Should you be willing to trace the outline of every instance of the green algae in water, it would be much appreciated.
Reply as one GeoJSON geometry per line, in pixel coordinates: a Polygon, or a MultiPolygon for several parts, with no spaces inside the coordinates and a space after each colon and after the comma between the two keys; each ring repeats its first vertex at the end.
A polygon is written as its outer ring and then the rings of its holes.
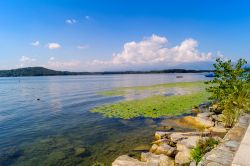
{"type": "Polygon", "coordinates": [[[146,117],[157,118],[163,116],[173,116],[180,115],[186,113],[190,113],[192,106],[197,105],[203,102],[208,100],[208,94],[205,90],[206,85],[202,82],[182,82],[178,83],[172,83],[156,85],[151,86],[129,87],[122,88],[116,89],[109,91],[102,92],[103,95],[121,95],[125,96],[130,93],[131,93],[133,89],[136,91],[146,91],[150,90],[155,91],[160,90],[158,91],[170,90],[170,88],[178,88],[185,93],[181,94],[174,94],[170,96],[159,95],[155,95],[140,99],[125,101],[118,102],[118,103],[102,105],[91,110],[93,112],[101,113],[106,117],[113,117],[118,118],[129,119],[137,117],[146,117]]]}
{"type": "Polygon", "coordinates": [[[129,101],[123,101],[118,103],[105,105],[96,108],[91,111],[101,113],[105,116],[108,117],[113,117],[127,119],[138,117],[150,117],[155,118],[163,116],[173,116],[180,115],[186,113],[190,113],[190,110],[192,106],[197,105],[207,100],[208,96],[206,92],[202,91],[204,92],[200,92],[192,94],[185,95],[171,96],[154,96],[147,98],[139,100],[129,101]]]}
{"type": "Polygon", "coordinates": [[[126,87],[111,89],[113,90],[103,91],[102,91],[97,94],[108,96],[123,96],[132,92],[133,91],[139,91],[156,90],[160,90],[164,89],[167,90],[171,88],[185,88],[200,87],[204,88],[205,86],[204,82],[202,81],[199,81],[195,82],[177,82],[173,83],[159,84],[148,86],[142,86],[126,87]]]}

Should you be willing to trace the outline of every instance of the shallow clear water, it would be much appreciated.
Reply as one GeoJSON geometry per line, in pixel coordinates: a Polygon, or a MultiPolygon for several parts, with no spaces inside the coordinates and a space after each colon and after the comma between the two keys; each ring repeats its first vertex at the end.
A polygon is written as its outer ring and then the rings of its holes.
{"type": "Polygon", "coordinates": [[[98,96],[97,92],[111,89],[117,87],[148,85],[158,84],[172,82],[193,81],[206,79],[203,74],[182,74],[184,78],[176,78],[176,74],[142,74],[138,75],[107,75],[85,76],[70,76],[36,77],[6,78],[0,78],[0,165],[91,165],[95,162],[101,162],[107,165],[118,156],[127,153],[133,155],[137,154],[131,150],[137,146],[150,143],[154,133],[159,124],[159,119],[147,119],[139,118],[128,120],[105,118],[99,114],[89,112],[90,109],[101,104],[116,102],[123,99],[122,97],[98,96]],[[80,154],[76,153],[85,148],[85,152],[80,154]]]}

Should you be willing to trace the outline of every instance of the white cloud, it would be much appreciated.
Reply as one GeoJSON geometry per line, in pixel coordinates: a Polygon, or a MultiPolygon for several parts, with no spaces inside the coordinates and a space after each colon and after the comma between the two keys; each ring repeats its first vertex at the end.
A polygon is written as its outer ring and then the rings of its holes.
{"type": "Polygon", "coordinates": [[[40,42],[38,41],[34,41],[36,42],[32,42],[31,45],[36,47],[40,45],[40,42]]]}
{"type": "Polygon", "coordinates": [[[49,60],[51,61],[55,60],[55,57],[50,57],[49,60]]]}
{"type": "Polygon", "coordinates": [[[73,68],[79,67],[80,65],[80,61],[75,60],[67,61],[56,61],[55,59],[53,60],[49,60],[47,65],[46,66],[46,67],[54,69],[60,69],[64,70],[67,69],[71,70],[73,68]]]}
{"type": "Polygon", "coordinates": [[[36,59],[27,57],[28,56],[22,56],[20,60],[20,62],[24,63],[28,63],[36,61],[36,59]]]}
{"type": "Polygon", "coordinates": [[[65,23],[69,24],[73,24],[77,23],[77,20],[73,19],[69,19],[65,20],[65,23]]]}
{"type": "Polygon", "coordinates": [[[91,19],[90,18],[90,16],[86,15],[85,18],[87,20],[91,19]]]}
{"type": "Polygon", "coordinates": [[[51,49],[57,49],[61,47],[62,46],[58,43],[48,43],[48,48],[51,49]]]}
{"type": "Polygon", "coordinates": [[[33,66],[33,63],[37,61],[36,60],[35,58],[31,58],[26,56],[22,56],[20,59],[20,64],[16,66],[18,67],[33,66]]]}
{"type": "Polygon", "coordinates": [[[86,49],[90,47],[87,45],[78,45],[77,48],[80,49],[86,49]]]}
{"type": "Polygon", "coordinates": [[[179,44],[173,47],[169,47],[167,38],[155,35],[151,35],[153,36],[146,38],[141,41],[137,42],[133,41],[131,42],[125,43],[123,49],[120,53],[114,54],[111,60],[106,61],[94,60],[91,64],[98,66],[100,65],[108,67],[121,66],[153,66],[159,65],[172,66],[184,63],[203,62],[211,60],[213,54],[209,53],[205,53],[201,52],[197,49],[198,45],[197,41],[193,39],[186,39],[179,44]]]}

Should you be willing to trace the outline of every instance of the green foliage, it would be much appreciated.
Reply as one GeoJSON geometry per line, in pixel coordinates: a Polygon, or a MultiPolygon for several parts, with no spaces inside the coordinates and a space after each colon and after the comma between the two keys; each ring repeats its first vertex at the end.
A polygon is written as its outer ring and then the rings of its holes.
{"type": "Polygon", "coordinates": [[[99,162],[95,162],[92,166],[106,166],[104,164],[99,162]]]}
{"type": "Polygon", "coordinates": [[[250,101],[249,103],[250,93],[250,76],[249,72],[246,72],[244,68],[247,62],[243,59],[239,59],[237,63],[234,65],[231,60],[224,61],[220,59],[216,59],[217,64],[214,64],[216,78],[206,83],[212,85],[206,90],[211,93],[211,99],[218,103],[220,108],[222,108],[223,120],[226,126],[230,127],[234,125],[237,121],[240,114],[245,111],[249,109],[250,101]]]}
{"type": "Polygon", "coordinates": [[[119,118],[128,119],[138,117],[151,117],[156,118],[162,116],[172,116],[190,112],[190,108],[194,105],[200,104],[200,103],[205,101],[208,97],[207,93],[205,91],[202,91],[191,94],[171,96],[153,96],[146,98],[137,100],[127,101],[123,101],[118,103],[112,104],[103,105],[99,107],[93,109],[92,112],[96,112],[101,113],[105,116],[108,117],[115,117],[119,118]]]}
{"type": "Polygon", "coordinates": [[[219,144],[219,141],[214,139],[215,138],[209,137],[211,138],[204,139],[200,139],[197,144],[196,147],[191,150],[191,156],[192,160],[196,162],[197,165],[200,161],[201,161],[203,156],[208,152],[212,150],[215,146],[219,144]]]}

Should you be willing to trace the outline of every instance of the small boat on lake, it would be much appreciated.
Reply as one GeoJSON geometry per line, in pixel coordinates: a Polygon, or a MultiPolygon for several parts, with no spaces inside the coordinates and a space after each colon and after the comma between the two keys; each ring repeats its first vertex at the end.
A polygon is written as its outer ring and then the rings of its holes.
{"type": "Polygon", "coordinates": [[[183,78],[183,76],[176,76],[176,78],[183,78]]]}
{"type": "Polygon", "coordinates": [[[217,76],[213,73],[209,73],[204,76],[206,77],[213,77],[217,76]]]}

